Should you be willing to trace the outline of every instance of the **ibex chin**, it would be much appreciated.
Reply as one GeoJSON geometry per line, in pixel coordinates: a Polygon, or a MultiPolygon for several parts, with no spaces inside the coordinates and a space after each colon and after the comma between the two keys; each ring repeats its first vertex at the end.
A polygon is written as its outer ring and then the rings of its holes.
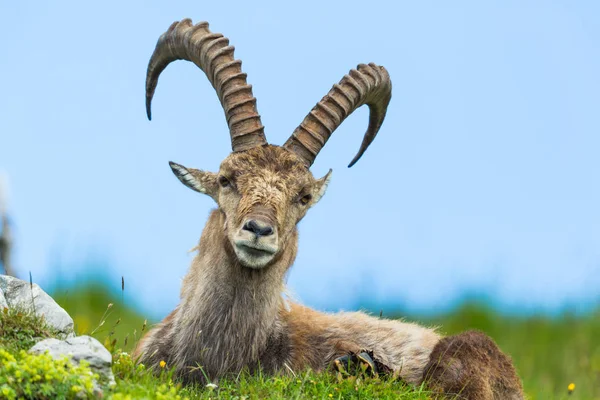
{"type": "Polygon", "coordinates": [[[295,259],[298,239],[297,224],[325,193],[331,174],[315,180],[309,169],[319,152],[336,129],[354,110],[366,103],[370,109],[370,121],[360,149],[350,164],[356,163],[374,139],[382,124],[391,96],[391,80],[385,68],[372,64],[361,64],[344,76],[310,112],[283,146],[268,145],[252,92],[228,39],[210,31],[206,22],[193,25],[189,18],[173,24],[159,39],[148,66],[146,84],[146,107],[150,119],[150,106],[160,73],[174,60],[183,59],[193,62],[205,73],[214,88],[223,107],[230,132],[233,152],[221,163],[218,173],[189,168],[170,162],[173,172],[182,183],[193,190],[211,196],[218,206],[210,215],[200,239],[198,251],[182,284],[180,304],[139,342],[134,356],[154,369],[164,360],[184,382],[212,380],[247,369],[252,372],[259,368],[268,373],[284,373],[309,368],[319,371],[332,367],[347,368],[354,362],[361,362],[367,370],[390,374],[410,384],[427,383],[435,393],[457,394],[470,399],[523,399],[521,385],[509,358],[502,353],[490,338],[476,331],[443,338],[434,330],[411,323],[377,318],[358,312],[330,314],[318,312],[283,298],[284,278],[295,259]]]}

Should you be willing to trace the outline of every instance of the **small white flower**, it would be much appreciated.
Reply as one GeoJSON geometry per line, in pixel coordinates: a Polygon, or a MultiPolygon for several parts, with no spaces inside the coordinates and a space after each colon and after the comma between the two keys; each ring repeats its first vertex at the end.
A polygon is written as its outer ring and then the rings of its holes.
{"type": "Polygon", "coordinates": [[[218,388],[218,385],[217,385],[213,383],[209,383],[205,385],[207,386],[206,387],[211,389],[215,389],[218,388]]]}

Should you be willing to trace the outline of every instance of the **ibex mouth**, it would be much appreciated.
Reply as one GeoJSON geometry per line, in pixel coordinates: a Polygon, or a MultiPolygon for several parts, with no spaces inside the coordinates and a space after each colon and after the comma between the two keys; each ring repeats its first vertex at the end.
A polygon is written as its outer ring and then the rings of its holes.
{"type": "Polygon", "coordinates": [[[252,246],[245,243],[237,243],[236,246],[241,250],[255,257],[268,256],[275,254],[276,250],[259,246],[252,246]]]}
{"type": "Polygon", "coordinates": [[[245,266],[250,268],[259,269],[265,267],[273,258],[277,250],[266,246],[261,246],[256,244],[243,241],[239,241],[234,246],[236,255],[241,263],[245,266]]]}

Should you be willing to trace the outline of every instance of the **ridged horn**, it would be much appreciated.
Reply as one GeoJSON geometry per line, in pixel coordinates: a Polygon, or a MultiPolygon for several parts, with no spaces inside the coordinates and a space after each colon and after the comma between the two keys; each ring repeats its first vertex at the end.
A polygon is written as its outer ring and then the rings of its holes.
{"type": "Polygon", "coordinates": [[[208,22],[203,22],[193,25],[191,19],[183,19],[182,21],[173,23],[168,30],[159,39],[148,65],[146,81],[146,109],[149,120],[151,117],[151,104],[160,74],[171,62],[181,59],[193,62],[197,66],[204,72],[216,91],[225,113],[231,136],[232,148],[234,152],[242,151],[258,146],[267,144],[262,123],[256,105],[256,100],[253,95],[251,86],[246,81],[247,75],[241,71],[242,61],[234,59],[234,47],[229,45],[229,40],[219,33],[211,33],[208,22]]]}
{"type": "Polygon", "coordinates": [[[371,63],[367,64],[360,64],[343,77],[339,83],[334,85],[327,95],[315,106],[294,131],[283,147],[295,153],[305,160],[306,165],[310,167],[318,154],[332,134],[349,115],[362,105],[367,104],[370,109],[369,125],[362,142],[360,149],[348,166],[352,166],[359,160],[376,136],[384,120],[388,105],[391,99],[391,81],[387,70],[383,67],[371,63]]]}

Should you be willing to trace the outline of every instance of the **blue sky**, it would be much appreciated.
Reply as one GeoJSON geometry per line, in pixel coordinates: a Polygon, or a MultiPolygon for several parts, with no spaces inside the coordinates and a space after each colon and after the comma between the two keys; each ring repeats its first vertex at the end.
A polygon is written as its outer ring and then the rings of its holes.
{"type": "Polygon", "coordinates": [[[173,63],[162,75],[153,105],[153,122],[146,120],[144,109],[144,72],[157,39],[175,19],[209,20],[212,30],[228,35],[252,83],[269,141],[281,145],[310,109],[351,67],[371,61],[387,67],[395,87],[387,118],[377,139],[355,168],[345,167],[357,150],[367,124],[367,109],[359,109],[338,129],[311,169],[317,177],[334,170],[328,193],[300,224],[300,251],[288,283],[302,302],[323,309],[353,308],[368,303],[429,313],[448,308],[467,293],[487,296],[508,310],[553,312],[566,306],[581,310],[600,299],[600,22],[600,3],[559,1],[419,2],[191,2],[22,2],[0,3],[0,167],[10,178],[10,208],[17,228],[16,269],[24,276],[29,270],[42,286],[57,280],[80,282],[96,264],[117,286],[124,275],[129,297],[138,301],[149,315],[164,316],[177,302],[180,283],[192,257],[187,251],[195,246],[213,201],[187,189],[172,176],[167,160],[214,171],[230,150],[227,128],[217,97],[203,74],[188,62],[173,63]],[[358,224],[369,225],[368,234],[355,232],[358,224]]]}

